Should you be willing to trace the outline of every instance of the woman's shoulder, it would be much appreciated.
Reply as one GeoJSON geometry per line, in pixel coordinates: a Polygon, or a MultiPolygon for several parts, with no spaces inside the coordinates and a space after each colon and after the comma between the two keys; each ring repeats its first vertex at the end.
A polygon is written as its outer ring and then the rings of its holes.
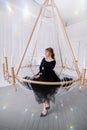
{"type": "Polygon", "coordinates": [[[45,62],[45,58],[42,58],[41,63],[45,62]]]}
{"type": "Polygon", "coordinates": [[[44,58],[43,56],[42,61],[45,61],[45,57],[44,58]]]}
{"type": "Polygon", "coordinates": [[[49,61],[44,58],[43,59],[43,60],[49,63],[55,63],[56,62],[55,59],[50,59],[49,61]]]}
{"type": "Polygon", "coordinates": [[[56,60],[55,59],[51,61],[53,64],[56,64],[56,60]]]}

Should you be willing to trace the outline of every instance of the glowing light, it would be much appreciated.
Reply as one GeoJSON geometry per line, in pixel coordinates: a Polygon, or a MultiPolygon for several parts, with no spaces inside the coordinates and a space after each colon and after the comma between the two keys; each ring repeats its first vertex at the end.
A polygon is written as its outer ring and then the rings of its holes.
{"type": "Polygon", "coordinates": [[[73,113],[77,112],[76,111],[76,108],[74,108],[70,107],[70,111],[73,113]]]}
{"type": "Polygon", "coordinates": [[[86,2],[87,1],[83,0],[78,3],[78,1],[74,1],[77,3],[74,3],[78,6],[76,6],[76,10],[74,11],[74,15],[78,16],[79,15],[83,13],[84,13],[84,12],[86,8],[86,2]]]}
{"type": "Polygon", "coordinates": [[[29,109],[25,108],[25,112],[29,111],[27,110],[29,109]]]}
{"type": "Polygon", "coordinates": [[[74,130],[74,127],[72,126],[70,126],[70,130],[74,130]]]}
{"type": "Polygon", "coordinates": [[[8,12],[11,13],[12,11],[12,9],[9,3],[6,1],[5,4],[5,6],[8,12]]]}
{"type": "Polygon", "coordinates": [[[7,107],[8,106],[3,106],[2,108],[4,111],[7,107]]]}
{"type": "Polygon", "coordinates": [[[32,113],[32,118],[34,115],[34,113],[32,113]]]}
{"type": "Polygon", "coordinates": [[[62,102],[61,105],[62,108],[64,106],[62,102]]]}
{"type": "Polygon", "coordinates": [[[79,13],[79,11],[77,10],[73,13],[77,16],[79,13]]]}
{"type": "Polygon", "coordinates": [[[70,110],[72,112],[75,110],[71,107],[70,110]]]}
{"type": "Polygon", "coordinates": [[[58,119],[58,116],[55,116],[55,119],[58,119]]]}
{"type": "Polygon", "coordinates": [[[26,6],[25,4],[22,11],[24,16],[28,16],[30,14],[29,11],[27,4],[26,6]]]}

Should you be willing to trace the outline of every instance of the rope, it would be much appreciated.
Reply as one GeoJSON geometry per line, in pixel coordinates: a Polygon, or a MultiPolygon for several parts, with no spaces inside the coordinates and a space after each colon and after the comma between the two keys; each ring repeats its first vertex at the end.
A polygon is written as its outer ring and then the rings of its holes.
{"type": "MultiPolygon", "coordinates": [[[[37,37],[35,45],[32,56],[30,61],[31,65],[30,63],[30,68],[33,74],[34,76],[35,74],[32,68],[32,63],[35,53],[38,40],[38,37],[40,33],[40,29],[42,25],[42,20],[39,27],[39,32],[37,37]]],[[[29,65],[28,64],[28,66],[29,66],[29,65]]]]}
{"type": "MultiPolygon", "coordinates": [[[[62,66],[63,66],[63,62],[62,55],[60,47],[59,34],[57,28],[56,29],[55,19],[53,19],[54,26],[57,36],[58,36],[57,39],[58,45],[57,43],[58,47],[57,45],[59,52],[60,58],[62,66]]],[[[53,16],[54,14],[54,2],[52,0],[52,6],[53,16]]]]}
{"type": "MultiPolygon", "coordinates": [[[[32,55],[31,62],[32,62],[35,54],[36,48],[38,41],[38,40],[40,33],[42,25],[42,20],[40,23],[38,34],[35,45],[34,50],[32,55]]],[[[45,9],[44,8],[44,10],[45,10],[45,9]]],[[[44,12],[43,11],[43,13],[44,13],[44,12]]],[[[42,16],[41,17],[42,19],[42,16]]]]}
{"type": "Polygon", "coordinates": [[[76,71],[78,75],[79,78],[80,76],[80,71],[78,67],[78,64],[76,63],[76,59],[72,48],[71,43],[70,41],[67,33],[62,19],[58,8],[57,7],[56,5],[57,14],[59,17],[63,31],[67,42],[66,42],[70,50],[71,55],[74,65],[76,69],[76,71]]]}
{"type": "Polygon", "coordinates": [[[32,31],[28,40],[28,42],[26,46],[20,61],[16,72],[16,76],[17,76],[19,72],[23,61],[26,54],[28,48],[32,39],[33,34],[38,23],[39,18],[40,20],[41,14],[42,14],[44,10],[43,6],[47,5],[46,4],[46,1],[48,0],[46,0],[41,8],[37,18],[36,19],[35,23],[33,27],[32,31]]]}
{"type": "MultiPolygon", "coordinates": [[[[55,30],[57,35],[56,34],[57,41],[58,45],[57,43],[57,48],[59,51],[59,53],[61,64],[62,65],[60,73],[61,74],[64,68],[63,67],[64,66],[63,63],[62,53],[61,52],[60,43],[58,30],[56,27],[55,19],[53,19],[53,22],[55,30]]],[[[52,4],[52,8],[53,14],[54,16],[54,2],[55,1],[51,0],[52,4]]]]}

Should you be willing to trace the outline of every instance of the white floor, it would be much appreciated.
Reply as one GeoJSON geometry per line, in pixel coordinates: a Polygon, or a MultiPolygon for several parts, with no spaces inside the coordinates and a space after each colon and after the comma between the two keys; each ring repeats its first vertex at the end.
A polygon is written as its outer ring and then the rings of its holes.
{"type": "Polygon", "coordinates": [[[5,87],[9,85],[10,84],[6,81],[5,80],[3,77],[2,72],[1,70],[0,72],[0,87],[5,87]]]}
{"type": "Polygon", "coordinates": [[[51,108],[49,111],[47,116],[43,118],[40,117],[40,114],[42,109],[42,105],[38,105],[38,104],[35,100],[33,92],[20,86],[21,85],[17,85],[17,92],[14,92],[12,86],[2,87],[0,89],[0,130],[87,130],[87,88],[84,88],[82,92],[79,91],[77,87],[67,92],[59,94],[59,92],[56,96],[56,103],[54,104],[51,103],[51,108]]]}

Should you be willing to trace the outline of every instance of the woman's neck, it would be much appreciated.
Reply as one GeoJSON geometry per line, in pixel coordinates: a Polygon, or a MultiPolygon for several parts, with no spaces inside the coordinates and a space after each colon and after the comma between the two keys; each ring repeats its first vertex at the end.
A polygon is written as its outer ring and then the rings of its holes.
{"type": "Polygon", "coordinates": [[[55,60],[51,57],[46,57],[46,59],[45,57],[46,61],[51,61],[55,60]]]}

